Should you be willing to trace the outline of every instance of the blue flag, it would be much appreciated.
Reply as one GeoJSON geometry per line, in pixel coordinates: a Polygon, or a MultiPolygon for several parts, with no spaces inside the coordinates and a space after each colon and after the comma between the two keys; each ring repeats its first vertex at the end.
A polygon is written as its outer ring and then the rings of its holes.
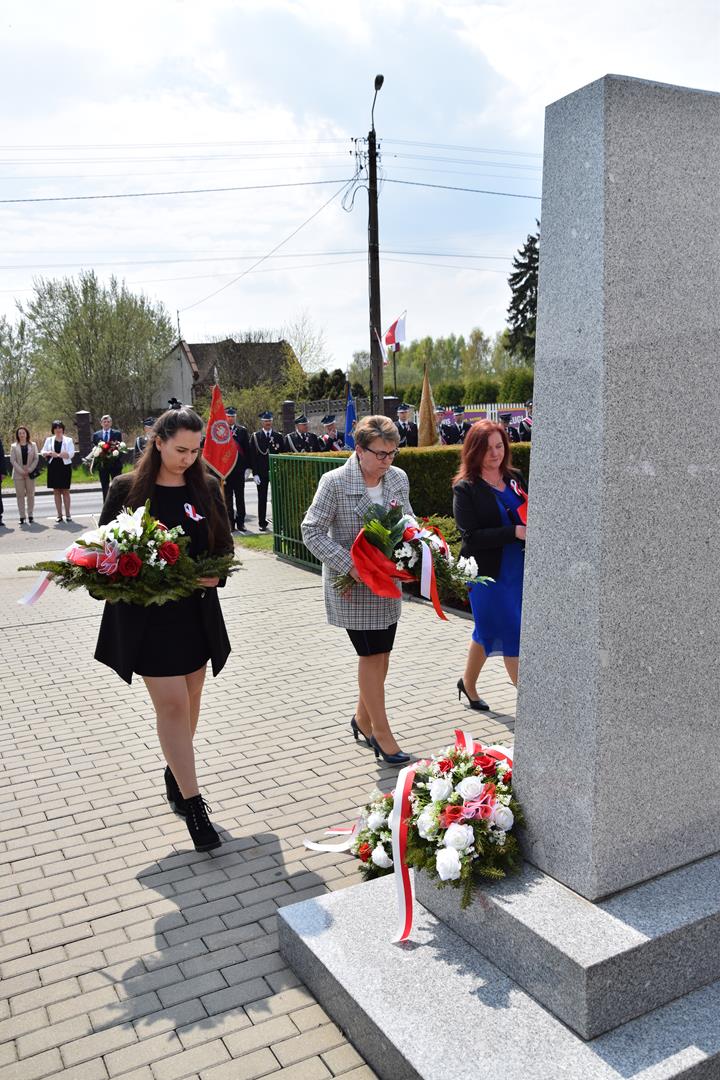
{"type": "Polygon", "coordinates": [[[355,441],[352,433],[356,418],[356,414],[354,402],[350,390],[349,381],[346,386],[346,403],[345,426],[345,447],[351,449],[355,450],[355,441]]]}

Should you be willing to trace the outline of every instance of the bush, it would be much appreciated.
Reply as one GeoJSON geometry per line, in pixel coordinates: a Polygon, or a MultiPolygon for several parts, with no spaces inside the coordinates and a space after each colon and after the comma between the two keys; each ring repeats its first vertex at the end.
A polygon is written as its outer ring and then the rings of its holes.
{"type": "Polygon", "coordinates": [[[500,382],[500,400],[504,402],[523,402],[533,397],[534,373],[533,368],[525,367],[515,367],[507,370],[502,376],[500,382]]]}
{"type": "Polygon", "coordinates": [[[465,388],[462,382],[452,382],[448,381],[439,383],[433,389],[433,394],[436,403],[450,407],[464,403],[466,396],[465,388]]]}
{"type": "Polygon", "coordinates": [[[466,384],[465,403],[470,404],[496,403],[499,399],[500,382],[497,378],[490,376],[481,376],[471,380],[466,384]]]}
{"type": "Polygon", "coordinates": [[[408,474],[410,486],[410,497],[415,515],[429,517],[436,514],[452,517],[452,479],[458,470],[460,461],[460,446],[441,447],[436,447],[403,449],[396,460],[397,466],[408,474]]]}
{"type": "Polygon", "coordinates": [[[511,444],[513,466],[521,471],[529,485],[531,443],[527,442],[523,443],[511,444]]]}

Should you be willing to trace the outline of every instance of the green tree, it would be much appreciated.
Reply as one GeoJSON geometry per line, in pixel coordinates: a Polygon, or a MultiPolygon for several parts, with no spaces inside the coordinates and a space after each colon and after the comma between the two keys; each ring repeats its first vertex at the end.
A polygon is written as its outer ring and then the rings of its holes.
{"type": "Polygon", "coordinates": [[[540,221],[536,221],[538,228],[537,233],[528,235],[525,243],[513,260],[514,271],[509,278],[512,297],[508,312],[508,320],[510,331],[509,344],[511,352],[520,357],[523,364],[531,367],[534,363],[537,308],[540,221]]]}
{"type": "Polygon", "coordinates": [[[533,394],[534,372],[531,367],[514,367],[508,369],[500,378],[500,392],[499,397],[502,402],[523,402],[531,398],[533,394]]]}
{"type": "Polygon", "coordinates": [[[8,436],[12,434],[20,423],[27,424],[31,421],[27,412],[32,408],[34,393],[35,359],[32,340],[26,323],[21,318],[15,326],[11,325],[5,317],[0,317],[0,432],[8,436]]]}
{"type": "Polygon", "coordinates": [[[46,405],[59,415],[87,408],[95,419],[109,410],[121,428],[130,428],[149,409],[155,392],[161,383],[166,356],[174,337],[173,325],[164,307],[130,291],[125,284],[112,277],[107,285],[102,285],[93,271],[80,273],[78,279],[36,280],[34,296],[21,310],[31,331],[37,358],[36,365],[39,387],[46,405]]]}
{"type": "Polygon", "coordinates": [[[475,327],[471,331],[466,343],[462,337],[458,341],[463,343],[460,349],[462,377],[466,383],[478,376],[489,372],[490,365],[491,339],[479,327],[475,327]]]}

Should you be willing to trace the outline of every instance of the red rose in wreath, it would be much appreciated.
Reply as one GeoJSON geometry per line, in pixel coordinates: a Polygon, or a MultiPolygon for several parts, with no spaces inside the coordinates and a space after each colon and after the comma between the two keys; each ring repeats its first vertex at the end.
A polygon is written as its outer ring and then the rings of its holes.
{"type": "Polygon", "coordinates": [[[371,857],[372,849],[369,843],[365,842],[359,846],[358,851],[358,855],[359,859],[365,863],[369,861],[370,857],[371,857]]]}
{"type": "Polygon", "coordinates": [[[124,577],[137,577],[142,567],[142,561],[137,554],[132,552],[121,555],[118,564],[118,571],[124,577]]]}
{"type": "Polygon", "coordinates": [[[174,565],[179,558],[180,552],[178,545],[171,541],[166,541],[161,544],[158,550],[158,556],[170,565],[174,565]]]}

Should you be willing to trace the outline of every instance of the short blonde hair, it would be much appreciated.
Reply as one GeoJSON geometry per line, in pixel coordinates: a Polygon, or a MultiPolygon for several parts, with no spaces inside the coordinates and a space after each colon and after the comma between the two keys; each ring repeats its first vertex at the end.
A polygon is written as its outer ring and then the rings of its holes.
{"type": "Polygon", "coordinates": [[[383,415],[364,416],[358,423],[353,433],[356,445],[363,449],[367,448],[371,442],[378,438],[384,441],[393,443],[397,446],[400,441],[400,434],[393,421],[383,415]]]}

